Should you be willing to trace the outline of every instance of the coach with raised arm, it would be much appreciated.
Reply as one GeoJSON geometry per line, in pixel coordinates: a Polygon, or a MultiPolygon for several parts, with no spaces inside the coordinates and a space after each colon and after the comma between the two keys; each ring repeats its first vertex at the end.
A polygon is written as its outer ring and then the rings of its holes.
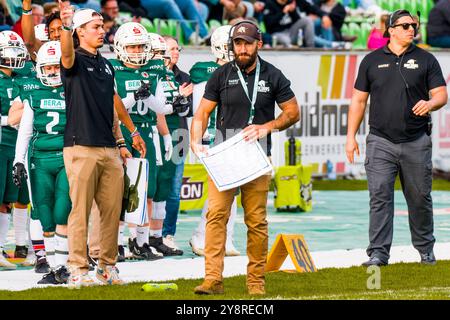
{"type": "MultiPolygon", "coordinates": [[[[75,12],[69,2],[59,1],[62,25],[61,40],[62,57],[61,62],[61,72],[65,93],[67,120],[64,141],[64,161],[69,183],[72,208],[68,221],[69,258],[68,263],[70,273],[68,288],[77,288],[93,284],[93,280],[89,277],[86,246],[89,216],[94,198],[100,211],[100,226],[101,234],[99,263],[96,274],[97,279],[104,284],[121,284],[116,267],[118,231],[124,183],[123,179],[124,173],[116,140],[113,134],[114,105],[120,102],[114,88],[114,71],[109,61],[103,57],[97,50],[103,46],[104,29],[102,15],[91,9],[82,9],[75,12]]],[[[141,153],[145,154],[145,144],[130,119],[125,117],[123,122],[132,133],[133,144],[141,153]]]]}
{"type": "MultiPolygon", "coordinates": [[[[191,147],[196,156],[206,151],[202,138],[207,127],[210,114],[218,107],[216,122],[216,144],[231,137],[225,135],[231,130],[243,131],[244,139],[251,142],[259,140],[270,157],[271,142],[270,133],[288,128],[299,120],[299,107],[294,94],[290,87],[290,82],[276,67],[258,57],[258,49],[262,48],[261,32],[253,22],[243,20],[234,25],[230,31],[232,41],[231,45],[235,60],[224,65],[216,70],[206,84],[205,92],[193,120],[191,131],[191,147]],[[275,101],[282,111],[275,120],[275,101]]],[[[249,260],[247,268],[247,285],[248,293],[254,295],[265,295],[265,268],[268,250],[267,198],[271,174],[266,174],[240,186],[244,211],[244,220],[248,228],[247,253],[249,260]]],[[[236,188],[220,192],[209,176],[208,181],[208,199],[209,205],[207,215],[205,245],[205,281],[194,289],[196,294],[223,294],[223,282],[222,274],[224,266],[226,227],[232,205],[236,192],[236,188]]]]}
{"type": "Polygon", "coordinates": [[[369,133],[366,140],[366,155],[365,162],[370,198],[369,245],[367,249],[369,260],[363,263],[364,266],[379,266],[388,264],[393,235],[394,203],[394,184],[398,174],[408,207],[409,222],[413,246],[419,252],[422,264],[435,264],[436,260],[433,251],[435,240],[433,233],[433,211],[431,194],[432,180],[432,168],[431,113],[438,110],[447,103],[446,83],[438,62],[432,54],[414,45],[413,40],[418,31],[418,25],[407,10],[396,10],[386,21],[385,37],[391,38],[387,45],[368,54],[361,62],[349,110],[346,150],[348,161],[353,164],[355,151],[359,156],[359,149],[355,136],[363,119],[370,94],[369,133]]]}

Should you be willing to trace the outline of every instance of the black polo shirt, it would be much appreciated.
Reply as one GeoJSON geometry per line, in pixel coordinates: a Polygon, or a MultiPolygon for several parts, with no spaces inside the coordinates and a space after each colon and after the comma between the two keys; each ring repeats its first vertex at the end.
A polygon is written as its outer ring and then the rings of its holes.
{"type": "MultiPolygon", "coordinates": [[[[229,129],[235,130],[244,128],[248,125],[248,121],[251,107],[250,101],[246,95],[238,76],[237,67],[234,62],[229,62],[216,70],[208,81],[205,88],[204,98],[218,103],[218,107],[216,121],[216,128],[222,134],[216,134],[215,143],[219,143],[231,137],[229,129]]],[[[290,82],[282,73],[282,72],[271,64],[263,60],[259,56],[260,66],[260,72],[253,124],[263,124],[272,120],[275,118],[275,101],[279,104],[287,101],[291,99],[295,96],[290,87],[290,82]]],[[[256,71],[256,67],[249,74],[242,72],[247,85],[250,98],[252,98],[256,71]]],[[[260,143],[269,156],[271,147],[271,140],[270,135],[265,139],[261,139],[260,143]]]]}
{"type": "Polygon", "coordinates": [[[370,103],[369,118],[370,132],[387,139],[394,143],[413,141],[423,135],[427,129],[428,117],[421,117],[413,114],[412,109],[419,100],[429,100],[429,91],[437,87],[446,85],[439,63],[431,53],[412,45],[400,56],[396,55],[386,46],[370,53],[362,60],[354,89],[370,93],[370,103]]]}
{"type": "Polygon", "coordinates": [[[94,55],[81,48],[75,49],[75,56],[74,65],[69,69],[65,69],[61,63],[61,76],[65,91],[66,111],[67,120],[65,129],[64,144],[66,147],[76,145],[103,147],[115,147],[115,140],[112,134],[114,105],[113,99],[114,93],[114,70],[110,62],[98,53],[94,55]]]}

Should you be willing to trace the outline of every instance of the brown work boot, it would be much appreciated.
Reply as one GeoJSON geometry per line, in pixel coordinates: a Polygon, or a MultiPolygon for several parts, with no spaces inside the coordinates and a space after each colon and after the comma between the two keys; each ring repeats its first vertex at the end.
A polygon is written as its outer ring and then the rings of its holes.
{"type": "Polygon", "coordinates": [[[253,285],[248,285],[248,294],[251,295],[264,295],[266,294],[264,284],[251,284],[253,285]]]}
{"type": "Polygon", "coordinates": [[[208,295],[219,294],[223,294],[224,292],[223,282],[222,281],[214,280],[204,280],[204,282],[200,285],[196,287],[195,286],[194,293],[197,294],[203,294],[208,295]]]}

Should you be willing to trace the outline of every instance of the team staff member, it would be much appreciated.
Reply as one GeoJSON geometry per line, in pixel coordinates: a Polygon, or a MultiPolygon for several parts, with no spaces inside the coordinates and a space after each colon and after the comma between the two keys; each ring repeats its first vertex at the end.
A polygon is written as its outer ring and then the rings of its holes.
{"type": "Polygon", "coordinates": [[[369,118],[370,131],[367,140],[365,165],[370,196],[370,214],[369,237],[370,243],[366,253],[371,258],[362,265],[384,265],[388,263],[393,234],[394,202],[394,184],[398,173],[408,206],[409,220],[413,246],[419,251],[422,263],[434,265],[436,261],[433,252],[435,240],[433,233],[433,216],[431,192],[432,180],[432,147],[429,124],[430,113],[439,109],[447,103],[446,85],[439,63],[432,54],[414,45],[413,40],[417,25],[408,11],[399,9],[387,19],[386,28],[390,41],[387,45],[369,54],[362,60],[355,86],[349,112],[346,151],[348,160],[353,164],[355,151],[359,155],[359,149],[355,137],[365,113],[366,104],[370,94],[371,100],[369,118]]]}
{"type": "MultiPolygon", "coordinates": [[[[122,284],[115,266],[117,255],[117,240],[123,189],[123,170],[113,133],[114,103],[121,99],[114,92],[114,71],[109,61],[101,56],[98,50],[103,44],[103,20],[100,14],[90,9],[79,10],[75,14],[69,2],[60,3],[60,12],[63,25],[61,37],[61,71],[65,94],[67,119],[64,140],[64,160],[69,183],[72,208],[68,221],[69,256],[68,263],[71,274],[68,281],[69,288],[92,285],[93,281],[89,276],[86,247],[89,215],[94,198],[99,208],[102,232],[97,279],[106,284],[122,284]],[[79,45],[74,51],[74,39],[79,45]]],[[[124,122],[132,133],[134,145],[145,155],[145,146],[136,129],[132,124],[124,122]]]]}
{"type": "MultiPolygon", "coordinates": [[[[226,139],[225,131],[231,129],[243,129],[245,139],[251,141],[267,138],[266,151],[270,157],[270,133],[275,130],[284,130],[299,120],[299,108],[295,96],[290,87],[290,83],[279,69],[258,57],[258,49],[262,48],[261,33],[257,26],[247,20],[236,24],[231,32],[235,61],[226,64],[215,71],[206,85],[205,93],[195,114],[191,130],[191,148],[196,155],[207,150],[201,141],[211,114],[218,105],[216,127],[223,139],[226,139]],[[274,119],[275,101],[283,112],[274,119]]],[[[269,173],[241,186],[244,220],[248,228],[247,253],[249,260],[247,268],[247,286],[249,294],[265,294],[265,278],[264,273],[268,248],[268,226],[266,218],[267,196],[271,177],[269,173]]],[[[209,206],[207,217],[205,245],[205,281],[193,291],[198,294],[223,294],[222,274],[224,266],[226,227],[236,189],[219,192],[213,182],[209,177],[209,192],[208,196],[209,206]]],[[[220,134],[217,134],[215,142],[217,143],[220,134]]]]}

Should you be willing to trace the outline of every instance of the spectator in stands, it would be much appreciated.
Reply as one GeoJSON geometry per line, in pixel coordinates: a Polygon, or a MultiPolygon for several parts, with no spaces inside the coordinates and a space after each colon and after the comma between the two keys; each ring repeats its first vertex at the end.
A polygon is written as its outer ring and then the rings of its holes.
{"type": "Polygon", "coordinates": [[[268,33],[272,35],[273,41],[286,47],[292,47],[293,44],[297,44],[299,30],[302,29],[303,31],[306,47],[314,47],[314,26],[312,20],[307,17],[300,17],[296,7],[296,0],[267,0],[264,12],[264,16],[263,20],[265,24],[268,33]]]}
{"type": "Polygon", "coordinates": [[[100,12],[101,8],[100,1],[96,0],[72,0],[71,3],[79,8],[87,8],[92,9],[98,12],[100,12]]]}
{"type": "Polygon", "coordinates": [[[220,2],[224,8],[223,13],[222,20],[227,20],[229,21],[238,18],[248,18],[253,17],[254,11],[253,4],[247,1],[235,0],[224,0],[220,2]]]}
{"type": "Polygon", "coordinates": [[[434,47],[450,48],[450,0],[441,0],[431,9],[428,19],[427,30],[428,40],[428,44],[434,47]]]}
{"type": "Polygon", "coordinates": [[[103,18],[103,24],[104,22],[103,28],[105,31],[105,41],[108,43],[112,44],[114,40],[114,34],[111,34],[111,30],[115,27],[115,21],[107,14],[103,12],[101,14],[103,18]]]}
{"type": "Polygon", "coordinates": [[[380,48],[385,46],[388,42],[389,38],[384,37],[386,20],[387,20],[389,16],[388,14],[384,14],[380,16],[378,23],[375,24],[369,35],[367,45],[368,49],[372,50],[380,48]]]}
{"type": "Polygon", "coordinates": [[[6,0],[1,0],[0,3],[0,31],[9,30],[10,30],[13,24],[14,24],[9,12],[9,9],[6,3],[6,0]]]}
{"type": "Polygon", "coordinates": [[[47,17],[56,12],[60,10],[59,9],[58,3],[54,2],[48,2],[43,4],[44,14],[44,19],[47,19],[47,17]]]}
{"type": "Polygon", "coordinates": [[[342,0],[341,2],[343,6],[351,10],[351,6],[352,2],[356,4],[356,10],[362,11],[367,13],[371,13],[377,15],[377,14],[381,14],[382,10],[383,9],[379,6],[378,6],[375,0],[342,0]]]}
{"type": "Polygon", "coordinates": [[[138,22],[139,18],[146,17],[147,17],[147,11],[143,7],[140,0],[118,0],[118,1],[120,12],[130,12],[133,17],[134,22],[138,22]]]}
{"type": "Polygon", "coordinates": [[[322,19],[315,19],[315,34],[316,32],[315,44],[317,47],[334,48],[339,47],[343,48],[345,44],[341,33],[341,29],[346,16],[346,12],[344,6],[335,0],[321,0],[317,3],[320,4],[319,11],[317,11],[322,18],[322,19]]]}
{"type": "MultiPolygon", "coordinates": [[[[44,22],[44,10],[42,6],[38,4],[32,4],[32,11],[33,23],[35,26],[44,22]]],[[[22,30],[21,25],[21,19],[17,20],[12,29],[12,31],[16,32],[18,34],[23,38],[22,30]]]]}
{"type": "Polygon", "coordinates": [[[150,18],[162,18],[179,20],[185,38],[189,43],[196,44],[198,36],[200,37],[200,42],[207,37],[208,33],[207,25],[200,15],[198,11],[194,0],[141,0],[142,5],[146,10],[150,18]],[[194,30],[198,25],[198,35],[194,30]]]}
{"type": "Polygon", "coordinates": [[[109,19],[109,31],[105,31],[105,39],[108,43],[112,44],[114,40],[114,36],[119,26],[116,22],[116,18],[118,17],[119,13],[119,8],[117,0],[101,0],[100,5],[101,3],[101,13],[103,17],[104,13],[109,19]],[[112,24],[111,26],[111,19],[113,23],[112,24]]]}

